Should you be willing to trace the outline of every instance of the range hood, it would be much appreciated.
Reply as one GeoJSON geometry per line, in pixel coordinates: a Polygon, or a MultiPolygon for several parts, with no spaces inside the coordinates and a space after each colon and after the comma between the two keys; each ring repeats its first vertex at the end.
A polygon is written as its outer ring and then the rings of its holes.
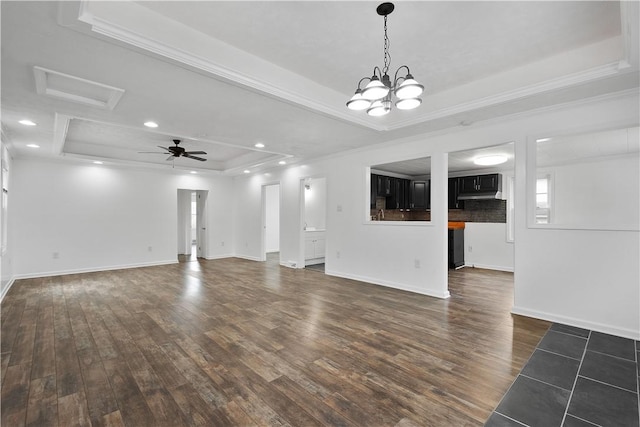
{"type": "Polygon", "coordinates": [[[482,192],[466,193],[462,193],[458,195],[458,200],[485,200],[502,199],[502,195],[501,191],[494,191],[490,192],[482,192]]]}

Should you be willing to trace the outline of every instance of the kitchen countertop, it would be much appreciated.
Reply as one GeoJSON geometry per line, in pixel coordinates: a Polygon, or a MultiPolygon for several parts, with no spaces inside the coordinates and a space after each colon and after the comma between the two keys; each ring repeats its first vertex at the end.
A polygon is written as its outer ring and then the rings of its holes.
{"type": "Polygon", "coordinates": [[[465,227],[465,222],[455,222],[451,221],[449,222],[448,223],[448,229],[464,229],[465,227]]]}

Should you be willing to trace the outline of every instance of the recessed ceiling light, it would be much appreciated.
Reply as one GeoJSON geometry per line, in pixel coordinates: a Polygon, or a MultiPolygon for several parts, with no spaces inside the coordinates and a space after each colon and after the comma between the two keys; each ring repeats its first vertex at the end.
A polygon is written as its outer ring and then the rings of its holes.
{"type": "Polygon", "coordinates": [[[40,148],[40,146],[36,144],[27,144],[27,147],[32,148],[40,148]]]}
{"type": "Polygon", "coordinates": [[[151,128],[157,128],[158,126],[158,124],[152,121],[148,121],[144,123],[145,126],[151,128]]]}
{"type": "Polygon", "coordinates": [[[19,123],[26,126],[36,126],[36,123],[32,121],[27,119],[22,119],[24,120],[20,120],[19,123]]]}
{"type": "Polygon", "coordinates": [[[266,146],[262,143],[256,143],[254,146],[257,148],[263,148],[266,146]]]}
{"type": "Polygon", "coordinates": [[[285,165],[286,163],[286,161],[282,160],[280,161],[279,162],[280,165],[285,165]]]}
{"type": "Polygon", "coordinates": [[[190,171],[190,174],[197,174],[197,171],[190,171]]]}
{"type": "Polygon", "coordinates": [[[98,165],[102,165],[104,163],[101,161],[93,161],[94,164],[98,165]]]}
{"type": "Polygon", "coordinates": [[[244,170],[243,172],[246,174],[250,173],[250,170],[244,170]]]}
{"type": "Polygon", "coordinates": [[[487,166],[496,165],[504,163],[508,160],[506,156],[502,155],[491,155],[487,156],[483,156],[479,157],[473,159],[474,164],[483,166],[487,166]]]}
{"type": "Polygon", "coordinates": [[[546,142],[551,140],[550,136],[545,138],[541,138],[536,140],[536,142],[546,142]]]}

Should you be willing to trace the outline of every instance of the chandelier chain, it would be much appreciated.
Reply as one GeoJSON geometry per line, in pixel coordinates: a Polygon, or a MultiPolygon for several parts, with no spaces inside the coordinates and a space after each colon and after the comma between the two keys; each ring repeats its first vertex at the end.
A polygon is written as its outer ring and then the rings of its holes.
{"type": "Polygon", "coordinates": [[[384,74],[388,74],[388,70],[390,66],[391,60],[389,52],[389,39],[387,33],[387,17],[385,14],[384,19],[384,61],[383,72],[384,74]]]}

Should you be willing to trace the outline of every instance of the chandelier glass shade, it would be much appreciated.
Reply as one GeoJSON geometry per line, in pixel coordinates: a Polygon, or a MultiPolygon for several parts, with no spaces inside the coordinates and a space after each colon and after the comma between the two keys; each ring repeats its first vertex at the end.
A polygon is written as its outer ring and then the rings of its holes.
{"type": "Polygon", "coordinates": [[[377,9],[377,13],[384,17],[384,64],[382,68],[375,66],[371,77],[363,77],[359,82],[355,93],[346,104],[349,109],[358,111],[365,110],[370,116],[380,116],[388,114],[391,110],[392,100],[392,95],[396,98],[395,105],[397,109],[406,110],[416,108],[422,103],[420,96],[424,90],[424,86],[417,82],[411,74],[408,66],[402,65],[395,73],[393,82],[389,76],[390,56],[388,51],[389,41],[387,33],[387,17],[394,9],[394,5],[390,3],[381,3],[377,9]],[[366,82],[364,89],[361,85],[366,82]]]}

